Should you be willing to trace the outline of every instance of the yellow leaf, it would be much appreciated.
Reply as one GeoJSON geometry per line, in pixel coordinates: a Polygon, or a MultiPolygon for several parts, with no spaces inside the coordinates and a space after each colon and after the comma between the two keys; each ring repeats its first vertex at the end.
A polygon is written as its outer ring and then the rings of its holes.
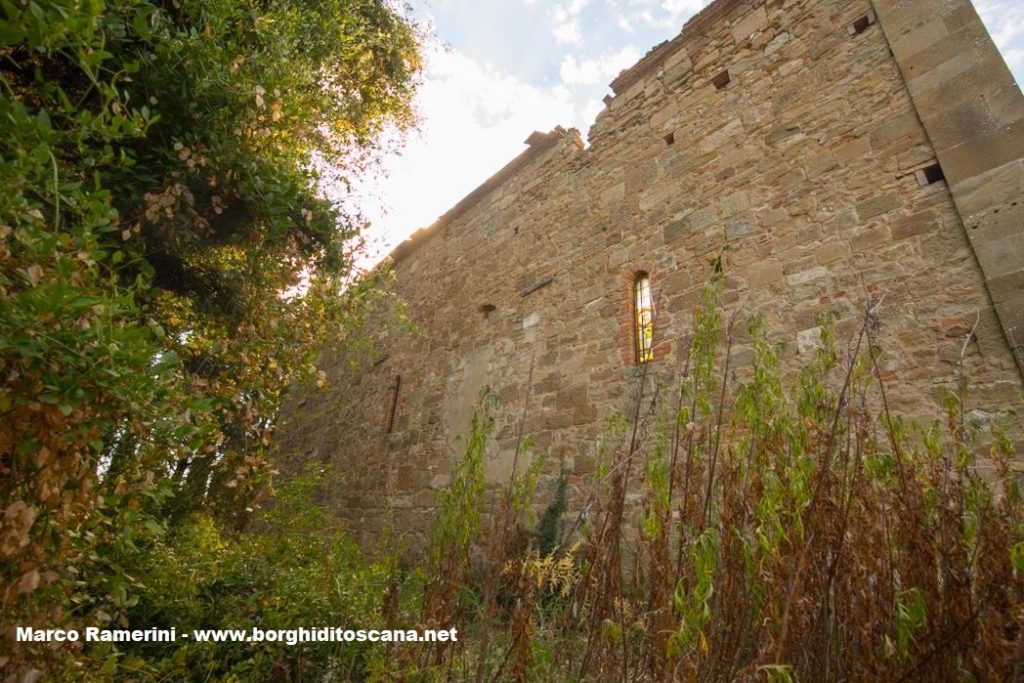
{"type": "Polygon", "coordinates": [[[37,286],[41,280],[43,275],[43,269],[37,264],[33,264],[26,269],[25,272],[26,277],[32,286],[37,286]]]}
{"type": "Polygon", "coordinates": [[[40,582],[40,577],[39,573],[35,568],[23,574],[19,582],[19,592],[22,594],[26,594],[30,593],[36,589],[40,582]]]}

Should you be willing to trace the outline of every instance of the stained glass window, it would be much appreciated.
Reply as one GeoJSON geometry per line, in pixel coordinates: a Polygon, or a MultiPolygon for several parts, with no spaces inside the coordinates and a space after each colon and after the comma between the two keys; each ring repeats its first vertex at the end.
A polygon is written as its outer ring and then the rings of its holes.
{"type": "Polygon", "coordinates": [[[641,272],[636,277],[634,284],[634,309],[635,319],[636,353],[637,363],[642,364],[653,360],[653,305],[650,280],[646,273],[641,272]]]}

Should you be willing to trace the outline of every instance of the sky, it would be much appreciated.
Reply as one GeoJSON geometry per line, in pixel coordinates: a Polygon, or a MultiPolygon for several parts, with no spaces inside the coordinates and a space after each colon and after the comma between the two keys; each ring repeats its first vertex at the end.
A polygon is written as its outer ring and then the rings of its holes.
{"type": "MultiPolygon", "coordinates": [[[[405,137],[401,149],[384,157],[379,173],[363,178],[352,191],[352,199],[369,220],[367,265],[371,265],[416,230],[429,225],[526,148],[524,141],[534,130],[546,132],[558,125],[580,129],[584,137],[603,105],[602,98],[611,92],[608,85],[620,71],[636,63],[650,48],[677,35],[687,19],[711,2],[702,0],[413,0],[413,16],[427,27],[430,36],[425,47],[425,74],[414,103],[420,121],[418,129],[405,137]]],[[[1024,0],[975,0],[975,6],[1019,84],[1024,82],[1024,0]]]]}

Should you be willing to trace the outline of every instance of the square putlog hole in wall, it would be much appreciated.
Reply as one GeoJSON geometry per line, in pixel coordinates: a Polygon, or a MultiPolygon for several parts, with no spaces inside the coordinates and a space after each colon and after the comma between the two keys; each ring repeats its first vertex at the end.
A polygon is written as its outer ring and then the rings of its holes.
{"type": "Polygon", "coordinates": [[[865,32],[869,27],[875,23],[875,16],[873,12],[871,12],[855,20],[848,28],[848,33],[852,36],[859,35],[865,32]]]}
{"type": "Polygon", "coordinates": [[[492,315],[496,310],[496,306],[492,304],[484,304],[479,307],[479,311],[482,315],[485,320],[490,319],[492,315]]]}
{"type": "Polygon", "coordinates": [[[925,186],[930,185],[944,180],[945,176],[939,164],[935,163],[919,170],[914,173],[920,186],[925,186]]]}
{"type": "Polygon", "coordinates": [[[666,146],[670,146],[674,144],[675,140],[674,133],[675,132],[665,135],[663,139],[666,146]]]}
{"type": "Polygon", "coordinates": [[[711,81],[716,90],[722,90],[731,82],[731,78],[727,69],[721,72],[712,78],[711,81]]]}

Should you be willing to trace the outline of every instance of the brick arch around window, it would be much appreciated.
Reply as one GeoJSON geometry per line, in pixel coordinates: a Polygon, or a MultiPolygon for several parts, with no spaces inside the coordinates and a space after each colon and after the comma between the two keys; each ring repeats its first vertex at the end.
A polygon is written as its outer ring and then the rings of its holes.
{"type": "Polygon", "coordinates": [[[661,287],[665,272],[651,263],[639,263],[623,272],[619,277],[616,294],[618,299],[617,326],[617,344],[623,364],[627,366],[638,366],[637,341],[637,323],[635,301],[636,285],[639,277],[645,275],[649,278],[653,303],[653,362],[661,361],[671,353],[672,345],[669,339],[669,334],[671,318],[667,310],[667,302],[661,287]]]}

